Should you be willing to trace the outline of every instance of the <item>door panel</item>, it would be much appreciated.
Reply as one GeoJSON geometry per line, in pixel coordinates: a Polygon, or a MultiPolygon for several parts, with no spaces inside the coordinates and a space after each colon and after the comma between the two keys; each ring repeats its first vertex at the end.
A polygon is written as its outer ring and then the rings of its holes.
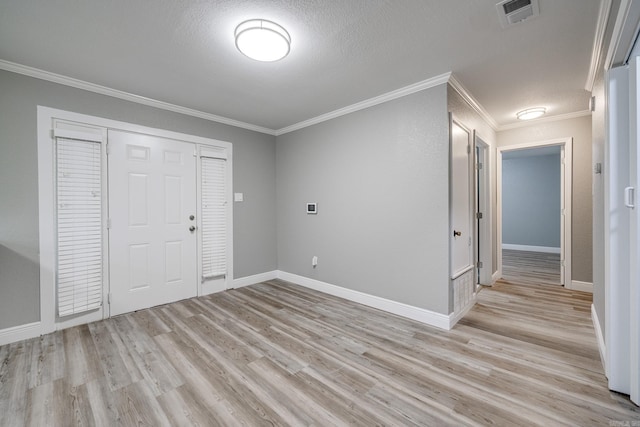
{"type": "Polygon", "coordinates": [[[451,271],[453,279],[473,265],[472,229],[472,211],[470,161],[470,132],[452,120],[452,143],[451,151],[452,155],[451,188],[451,257],[451,271]]]}
{"type": "Polygon", "coordinates": [[[197,294],[197,269],[196,234],[188,228],[196,223],[189,217],[196,214],[196,161],[193,144],[149,136],[118,131],[109,131],[108,137],[109,141],[108,172],[109,176],[110,264],[111,316],[192,297],[197,294]]]}

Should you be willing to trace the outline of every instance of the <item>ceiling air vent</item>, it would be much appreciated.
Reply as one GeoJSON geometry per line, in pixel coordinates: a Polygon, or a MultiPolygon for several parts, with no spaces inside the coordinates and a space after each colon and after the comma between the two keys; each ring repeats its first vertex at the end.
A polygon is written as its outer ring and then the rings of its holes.
{"type": "Polygon", "coordinates": [[[504,0],[495,5],[496,6],[502,27],[505,28],[521,22],[525,20],[539,15],[539,7],[538,0],[504,0]]]}

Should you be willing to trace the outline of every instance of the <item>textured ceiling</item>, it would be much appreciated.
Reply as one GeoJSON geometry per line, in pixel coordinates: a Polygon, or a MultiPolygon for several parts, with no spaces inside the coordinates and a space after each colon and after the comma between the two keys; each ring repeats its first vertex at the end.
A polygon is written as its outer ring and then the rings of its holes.
{"type": "Polygon", "coordinates": [[[589,95],[584,89],[590,64],[600,0],[540,0],[540,16],[504,30],[499,24],[494,0],[81,0],[0,0],[0,60],[5,60],[138,95],[277,130],[449,71],[463,84],[500,126],[514,123],[516,111],[533,106],[547,106],[548,116],[587,110],[589,95]],[[276,63],[262,63],[250,60],[236,50],[232,34],[236,25],[244,20],[258,17],[274,20],[284,26],[292,36],[291,55],[276,63]]]}

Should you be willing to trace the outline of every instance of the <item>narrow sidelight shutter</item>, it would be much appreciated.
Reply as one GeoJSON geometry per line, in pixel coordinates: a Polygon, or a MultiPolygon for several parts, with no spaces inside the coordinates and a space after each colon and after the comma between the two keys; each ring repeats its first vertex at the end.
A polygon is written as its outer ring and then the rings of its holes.
{"type": "Polygon", "coordinates": [[[226,232],[227,228],[226,219],[226,202],[225,198],[226,178],[226,159],[206,157],[201,157],[202,185],[202,266],[203,280],[219,277],[226,276],[227,270],[226,247],[226,232]]]}
{"type": "Polygon", "coordinates": [[[101,146],[99,142],[60,138],[56,138],[56,193],[57,215],[57,282],[58,314],[62,317],[99,308],[102,303],[102,205],[101,182],[101,146]]]}

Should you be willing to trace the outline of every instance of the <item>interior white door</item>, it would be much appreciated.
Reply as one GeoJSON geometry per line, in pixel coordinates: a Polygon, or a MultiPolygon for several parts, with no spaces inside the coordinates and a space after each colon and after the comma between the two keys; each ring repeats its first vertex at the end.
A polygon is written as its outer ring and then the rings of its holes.
{"type": "Polygon", "coordinates": [[[197,295],[196,204],[196,159],[193,144],[146,135],[108,130],[108,143],[110,274],[110,315],[116,315],[192,297],[197,295]]]}
{"type": "Polygon", "coordinates": [[[452,278],[456,277],[469,269],[473,267],[472,210],[470,147],[470,132],[459,124],[452,120],[451,153],[452,157],[451,186],[451,256],[451,268],[452,278]]]}

